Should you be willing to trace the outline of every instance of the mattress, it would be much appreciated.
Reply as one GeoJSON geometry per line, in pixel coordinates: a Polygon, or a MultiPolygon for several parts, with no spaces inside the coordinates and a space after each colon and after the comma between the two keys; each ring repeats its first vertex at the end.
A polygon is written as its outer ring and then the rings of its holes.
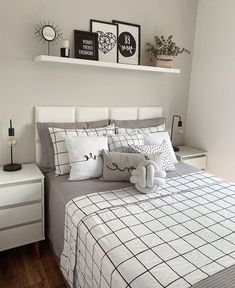
{"type": "MultiPolygon", "coordinates": [[[[72,181],[67,181],[68,175],[56,177],[54,173],[51,172],[46,174],[45,182],[46,186],[45,201],[46,199],[46,231],[50,241],[53,249],[57,257],[60,257],[63,249],[64,239],[65,205],[71,200],[77,197],[93,193],[119,189],[129,187],[132,185],[128,182],[106,182],[99,179],[92,179],[88,180],[71,182],[72,181]]],[[[167,178],[170,178],[184,175],[188,173],[196,171],[197,169],[190,166],[181,162],[176,164],[176,170],[171,172],[167,172],[167,178]]]]}

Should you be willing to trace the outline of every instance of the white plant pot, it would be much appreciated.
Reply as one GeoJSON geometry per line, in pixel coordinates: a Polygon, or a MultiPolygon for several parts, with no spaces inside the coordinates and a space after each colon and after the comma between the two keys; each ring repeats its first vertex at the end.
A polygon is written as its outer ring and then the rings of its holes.
{"type": "Polygon", "coordinates": [[[173,68],[173,64],[174,56],[164,55],[158,55],[156,59],[156,66],[158,67],[169,68],[173,68]]]}

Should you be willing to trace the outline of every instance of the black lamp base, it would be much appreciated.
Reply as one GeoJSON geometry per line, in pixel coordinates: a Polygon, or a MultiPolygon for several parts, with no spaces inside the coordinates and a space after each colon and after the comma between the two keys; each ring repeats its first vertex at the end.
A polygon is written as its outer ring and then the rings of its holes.
{"type": "Polygon", "coordinates": [[[15,163],[11,164],[8,164],[3,166],[3,171],[10,172],[12,172],[17,171],[22,169],[22,165],[20,164],[15,163]]]}
{"type": "Polygon", "coordinates": [[[173,148],[175,152],[178,152],[180,149],[178,147],[174,146],[173,148]]]}

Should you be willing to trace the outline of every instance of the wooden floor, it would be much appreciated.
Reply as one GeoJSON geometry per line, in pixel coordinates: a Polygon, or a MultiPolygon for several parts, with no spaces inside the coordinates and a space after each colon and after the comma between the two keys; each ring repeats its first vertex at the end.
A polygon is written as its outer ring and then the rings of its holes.
{"type": "Polygon", "coordinates": [[[48,244],[44,241],[41,245],[41,257],[40,259],[36,257],[33,245],[28,245],[21,247],[2,252],[0,252],[0,288],[21,288],[25,287],[36,288],[59,288],[66,287],[61,273],[58,267],[54,257],[50,249],[48,244]]]}

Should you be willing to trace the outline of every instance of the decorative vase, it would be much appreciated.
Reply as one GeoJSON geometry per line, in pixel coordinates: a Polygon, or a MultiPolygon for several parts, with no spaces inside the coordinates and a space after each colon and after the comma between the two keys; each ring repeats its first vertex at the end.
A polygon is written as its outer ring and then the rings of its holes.
{"type": "Polygon", "coordinates": [[[174,56],[166,55],[158,55],[156,58],[156,66],[158,67],[169,68],[173,68],[173,64],[174,56]]]}

